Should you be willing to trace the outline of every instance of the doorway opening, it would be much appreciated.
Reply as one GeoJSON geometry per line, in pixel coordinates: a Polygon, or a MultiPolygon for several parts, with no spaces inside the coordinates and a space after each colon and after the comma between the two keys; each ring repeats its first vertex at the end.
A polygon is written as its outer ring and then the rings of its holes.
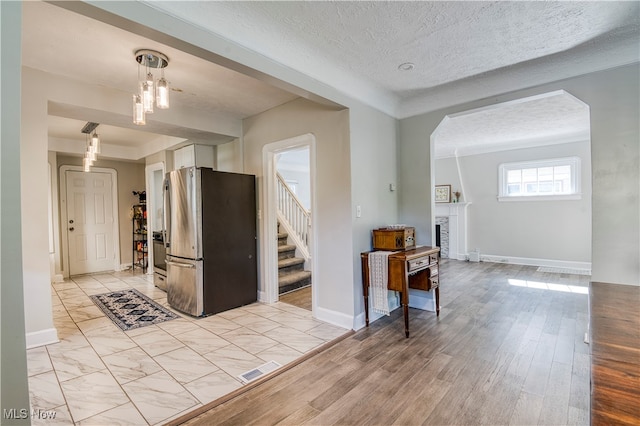
{"type": "Polygon", "coordinates": [[[314,223],[312,216],[314,201],[315,151],[315,137],[309,133],[300,136],[266,145],[263,150],[265,209],[261,232],[262,238],[261,283],[260,301],[271,303],[281,300],[314,311],[316,287],[313,283],[313,272],[316,261],[314,257],[314,223]]]}
{"type": "Polygon", "coordinates": [[[76,275],[107,271],[119,270],[120,251],[117,194],[117,173],[114,169],[93,168],[91,172],[84,172],[80,166],[61,166],[60,171],[61,192],[60,197],[61,203],[60,210],[64,226],[63,251],[63,269],[65,277],[76,275]]]}
{"type": "Polygon", "coordinates": [[[590,109],[586,104],[563,89],[446,115],[431,136],[431,169],[432,194],[437,186],[447,188],[448,197],[443,201],[432,198],[432,235],[435,235],[435,225],[440,223],[441,253],[443,258],[517,264],[544,267],[558,267],[591,270],[591,172],[590,109]],[[571,180],[571,171],[575,172],[575,186],[571,180]]]}

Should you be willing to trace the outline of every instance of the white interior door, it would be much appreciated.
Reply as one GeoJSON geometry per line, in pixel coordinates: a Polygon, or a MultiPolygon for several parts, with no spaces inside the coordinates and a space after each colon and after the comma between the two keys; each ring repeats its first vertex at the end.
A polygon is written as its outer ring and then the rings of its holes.
{"type": "Polygon", "coordinates": [[[66,174],[67,218],[67,229],[69,260],[69,271],[71,275],[113,270],[115,251],[114,253],[112,175],[108,173],[72,171],[68,170],[66,174]]]}

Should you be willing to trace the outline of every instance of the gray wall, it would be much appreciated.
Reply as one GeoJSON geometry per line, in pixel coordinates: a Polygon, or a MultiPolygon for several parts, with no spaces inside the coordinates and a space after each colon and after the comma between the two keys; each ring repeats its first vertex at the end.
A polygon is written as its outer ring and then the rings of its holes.
{"type": "Polygon", "coordinates": [[[258,208],[265,212],[265,195],[263,191],[263,149],[265,145],[309,133],[316,137],[316,203],[314,207],[314,220],[317,232],[314,236],[317,250],[313,255],[316,259],[318,270],[314,270],[313,282],[317,289],[317,306],[326,309],[346,315],[353,315],[352,295],[344,289],[351,286],[351,213],[349,133],[349,118],[348,111],[325,107],[302,99],[298,99],[244,120],[244,148],[245,172],[256,175],[259,183],[258,208]]]}
{"type": "Polygon", "coordinates": [[[591,132],[592,191],[592,280],[640,286],[640,142],[639,118],[640,114],[640,70],[638,64],[627,66],[573,78],[452,107],[401,120],[400,125],[400,210],[402,221],[420,223],[420,227],[416,229],[419,238],[425,234],[430,237],[432,221],[431,187],[434,180],[431,174],[430,136],[445,115],[480,107],[561,89],[565,90],[590,106],[591,132]]]}
{"type": "Polygon", "coordinates": [[[562,144],[460,157],[459,161],[462,179],[465,187],[467,200],[473,202],[468,208],[468,246],[469,250],[478,249],[482,255],[488,255],[579,262],[591,262],[591,166],[589,141],[580,143],[562,144]],[[581,180],[582,200],[534,201],[517,201],[501,202],[497,201],[498,191],[498,168],[501,163],[577,156],[581,158],[582,172],[581,180]]]}
{"type": "MultiPolygon", "coordinates": [[[[351,136],[351,215],[353,223],[352,241],[353,247],[352,251],[354,298],[356,317],[356,328],[364,326],[364,307],[362,286],[361,253],[372,249],[372,229],[391,224],[398,224],[398,190],[391,191],[388,186],[393,183],[398,188],[397,150],[398,128],[396,119],[369,107],[353,105],[350,110],[351,136]],[[361,217],[356,217],[357,206],[361,207],[361,217]]],[[[419,244],[425,244],[422,240],[417,239],[419,244]]]]}
{"type": "Polygon", "coordinates": [[[462,190],[462,185],[460,180],[458,163],[456,157],[449,157],[435,160],[434,168],[435,170],[435,185],[451,185],[451,197],[453,202],[455,192],[458,191],[461,193],[460,202],[468,200],[465,193],[462,190]]]}
{"type": "Polygon", "coordinates": [[[230,142],[216,146],[216,152],[217,170],[229,172],[243,173],[243,165],[242,146],[239,139],[236,139],[230,142]]]}
{"type": "MultiPolygon", "coordinates": [[[[1,135],[0,152],[0,251],[1,258],[0,287],[0,361],[0,409],[29,409],[29,398],[27,380],[26,346],[22,262],[21,224],[20,161],[20,128],[19,124],[21,112],[20,89],[21,80],[20,76],[21,2],[0,2],[1,79],[2,106],[0,120],[1,135]]],[[[1,424],[30,424],[29,417],[21,420],[2,419],[1,424]]]]}
{"type": "MultiPolygon", "coordinates": [[[[305,100],[299,99],[246,120],[244,124],[245,170],[262,178],[263,145],[311,132],[316,137],[316,171],[314,219],[318,231],[316,235],[318,270],[314,270],[313,282],[318,294],[317,307],[354,318],[356,329],[364,324],[360,259],[360,252],[371,250],[371,229],[397,222],[397,191],[389,191],[389,183],[397,183],[396,160],[397,121],[374,109],[362,106],[353,106],[348,110],[337,111],[305,100]],[[355,213],[357,205],[361,206],[362,215],[357,219],[355,213]]],[[[259,194],[260,206],[264,203],[263,194],[259,194]]]]}

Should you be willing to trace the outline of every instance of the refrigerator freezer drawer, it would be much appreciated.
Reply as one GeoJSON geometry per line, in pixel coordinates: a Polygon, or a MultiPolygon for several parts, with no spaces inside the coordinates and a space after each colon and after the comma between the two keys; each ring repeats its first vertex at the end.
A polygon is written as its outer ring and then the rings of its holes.
{"type": "Polygon", "coordinates": [[[161,273],[157,271],[154,271],[153,277],[154,285],[160,289],[166,292],[167,291],[166,280],[166,271],[162,269],[161,273]]]}
{"type": "Polygon", "coordinates": [[[170,306],[180,311],[193,316],[202,316],[204,311],[203,294],[203,261],[190,260],[184,259],[177,259],[168,257],[166,262],[167,266],[167,300],[170,306]]]}

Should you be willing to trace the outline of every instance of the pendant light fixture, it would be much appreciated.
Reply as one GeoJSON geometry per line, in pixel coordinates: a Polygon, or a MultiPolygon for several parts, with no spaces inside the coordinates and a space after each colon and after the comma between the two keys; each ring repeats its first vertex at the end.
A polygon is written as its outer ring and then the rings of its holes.
{"type": "Polygon", "coordinates": [[[97,154],[100,153],[100,140],[98,134],[94,131],[100,123],[87,122],[80,132],[86,135],[86,149],[83,160],[83,171],[89,172],[91,167],[97,159],[97,154]]]}
{"type": "Polygon", "coordinates": [[[159,52],[147,49],[135,51],[135,58],[138,64],[138,93],[133,95],[133,124],[142,125],[146,124],[146,114],[154,113],[154,106],[160,109],[167,109],[169,106],[169,88],[168,83],[164,77],[164,68],[168,66],[169,61],[167,56],[159,52]],[[152,71],[159,70],[161,77],[156,83],[152,71]],[[141,73],[141,67],[144,67],[144,71],[143,78],[140,77],[141,73]]]}

